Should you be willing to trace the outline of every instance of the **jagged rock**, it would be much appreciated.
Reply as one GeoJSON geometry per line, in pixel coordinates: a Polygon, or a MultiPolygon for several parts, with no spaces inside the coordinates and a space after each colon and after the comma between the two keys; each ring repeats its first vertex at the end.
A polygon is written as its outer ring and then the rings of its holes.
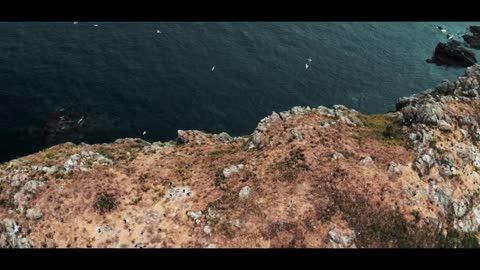
{"type": "Polygon", "coordinates": [[[455,83],[453,83],[448,80],[444,80],[437,86],[435,88],[430,94],[439,95],[443,97],[449,96],[454,94],[456,88],[455,83]]]}
{"type": "Polygon", "coordinates": [[[188,143],[189,139],[188,141],[187,133],[186,132],[182,130],[178,130],[177,133],[178,135],[176,140],[176,144],[184,144],[188,143]]]}
{"type": "Polygon", "coordinates": [[[448,132],[452,131],[452,126],[444,120],[440,120],[436,123],[438,123],[438,127],[441,131],[445,131],[448,132]]]}
{"type": "Polygon", "coordinates": [[[44,186],[45,184],[42,182],[34,180],[30,180],[32,181],[28,181],[24,186],[25,193],[26,192],[32,194],[36,194],[38,189],[44,186]]]}
{"type": "Polygon", "coordinates": [[[467,131],[463,129],[459,129],[459,130],[462,135],[462,140],[466,140],[464,139],[468,138],[468,131],[467,131]]]}
{"type": "Polygon", "coordinates": [[[300,106],[297,106],[293,107],[290,111],[294,114],[300,114],[305,113],[311,111],[311,108],[309,106],[305,107],[300,106]]]}
{"type": "Polygon", "coordinates": [[[77,165],[77,161],[80,160],[81,156],[78,154],[73,154],[64,164],[64,170],[68,172],[74,167],[77,165]]]}
{"type": "Polygon", "coordinates": [[[334,110],[326,107],[324,106],[318,106],[317,109],[317,111],[323,114],[324,114],[329,117],[334,117],[334,110]]]}
{"type": "Polygon", "coordinates": [[[69,172],[77,169],[84,172],[89,170],[85,165],[85,164],[88,160],[94,164],[92,165],[99,164],[103,166],[109,166],[113,165],[113,161],[110,159],[98,153],[90,151],[82,151],[81,154],[75,154],[71,156],[70,157],[64,164],[64,170],[65,172],[69,172]]]}
{"type": "Polygon", "coordinates": [[[448,176],[454,176],[458,174],[458,171],[456,167],[452,158],[447,156],[443,158],[440,161],[441,168],[442,168],[444,173],[448,176]]]}
{"type": "Polygon", "coordinates": [[[357,127],[361,127],[365,125],[363,123],[357,116],[353,115],[349,115],[347,118],[350,122],[352,126],[357,127]]]}
{"type": "Polygon", "coordinates": [[[420,155],[414,163],[416,168],[420,175],[421,176],[426,175],[431,167],[434,165],[435,161],[433,149],[428,149],[425,154],[420,155]]]}
{"type": "Polygon", "coordinates": [[[364,157],[364,158],[360,160],[360,163],[366,165],[364,164],[369,164],[373,163],[373,159],[369,156],[368,156],[364,157]]]}
{"type": "Polygon", "coordinates": [[[269,116],[264,118],[260,121],[252,135],[252,140],[251,143],[253,144],[248,147],[251,148],[258,148],[260,149],[266,147],[269,143],[268,138],[265,134],[271,124],[276,123],[274,122],[282,121],[282,119],[286,119],[289,117],[290,113],[285,113],[281,112],[280,115],[278,113],[274,112],[269,116]]]}
{"type": "MultiPolygon", "coordinates": [[[[475,98],[473,97],[478,97],[479,95],[477,89],[470,89],[466,91],[463,94],[468,97],[475,98]]],[[[479,83],[477,82],[476,82],[477,84],[479,83]]]]}
{"type": "Polygon", "coordinates": [[[438,203],[443,209],[444,211],[448,211],[449,207],[451,204],[453,191],[449,188],[445,187],[441,187],[432,182],[429,182],[429,186],[428,193],[429,199],[433,201],[438,203]]]}
{"type": "Polygon", "coordinates": [[[401,120],[404,124],[423,123],[428,125],[431,124],[437,124],[438,120],[444,117],[444,113],[442,107],[438,104],[433,104],[429,103],[425,104],[418,106],[420,107],[415,107],[411,105],[406,106],[401,109],[401,120]]]}
{"type": "Polygon", "coordinates": [[[196,211],[188,211],[187,214],[187,216],[194,220],[196,223],[200,223],[199,222],[202,217],[203,216],[202,211],[194,212],[196,211]]]}
{"type": "Polygon", "coordinates": [[[457,67],[468,67],[474,65],[477,61],[473,52],[462,47],[458,41],[451,40],[447,43],[438,43],[433,55],[432,58],[427,60],[428,63],[433,63],[439,65],[443,65],[457,67]]]}
{"type": "Polygon", "coordinates": [[[328,233],[330,246],[333,248],[356,248],[356,246],[354,242],[355,240],[355,235],[354,231],[350,230],[346,231],[348,232],[341,233],[335,230],[330,230],[328,233]]]}
{"type": "Polygon", "coordinates": [[[224,177],[227,178],[229,178],[234,175],[240,172],[240,170],[244,168],[244,166],[243,164],[240,164],[236,165],[232,165],[226,168],[224,168],[222,172],[224,177]]]}
{"type": "Polygon", "coordinates": [[[221,132],[221,133],[217,135],[218,140],[222,142],[229,142],[233,141],[233,139],[229,134],[225,132],[221,132]]]}
{"type": "Polygon", "coordinates": [[[338,152],[334,151],[334,153],[332,153],[331,160],[344,159],[345,159],[344,155],[338,152]]]}
{"type": "Polygon", "coordinates": [[[30,240],[22,236],[20,232],[20,226],[14,221],[16,220],[5,218],[7,219],[3,219],[2,224],[0,224],[0,235],[3,240],[1,244],[5,244],[5,246],[0,246],[0,248],[31,248],[32,244],[30,240]]]}
{"type": "Polygon", "coordinates": [[[346,106],[339,104],[334,105],[332,106],[334,110],[339,111],[349,111],[349,110],[346,106]]]}
{"type": "Polygon", "coordinates": [[[401,97],[397,100],[396,105],[396,109],[397,111],[409,105],[410,105],[414,104],[417,100],[418,99],[414,96],[409,96],[411,97],[401,97]]]}
{"type": "Polygon", "coordinates": [[[248,147],[251,148],[262,148],[266,146],[267,144],[267,139],[265,135],[264,137],[264,134],[256,130],[255,130],[252,135],[252,142],[251,142],[253,147],[248,147]]]}
{"type": "Polygon", "coordinates": [[[391,161],[388,166],[388,168],[387,170],[389,174],[397,175],[401,175],[402,173],[401,169],[401,165],[395,162],[391,161]]]}
{"type": "Polygon", "coordinates": [[[466,213],[470,203],[469,200],[464,199],[466,200],[457,201],[453,201],[452,204],[454,214],[456,218],[462,218],[466,213]]]}
{"type": "Polygon", "coordinates": [[[240,200],[244,200],[248,198],[249,197],[251,188],[249,186],[245,186],[240,190],[239,195],[240,200]]]}
{"type": "Polygon", "coordinates": [[[476,205],[476,206],[472,208],[469,212],[455,223],[456,227],[457,227],[464,232],[478,232],[480,229],[480,205],[476,205]]]}
{"type": "Polygon", "coordinates": [[[16,174],[12,176],[11,179],[10,185],[13,187],[18,187],[22,185],[28,179],[28,175],[26,174],[16,174]]]}

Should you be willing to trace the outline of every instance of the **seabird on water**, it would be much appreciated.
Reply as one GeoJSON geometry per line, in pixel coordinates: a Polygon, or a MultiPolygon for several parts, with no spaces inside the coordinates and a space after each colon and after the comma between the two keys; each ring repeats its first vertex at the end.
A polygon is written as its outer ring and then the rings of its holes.
{"type": "Polygon", "coordinates": [[[98,27],[98,24],[94,24],[95,27],[98,27]]]}
{"type": "Polygon", "coordinates": [[[211,70],[212,71],[214,71],[215,67],[215,65],[214,65],[211,70]]]}
{"type": "Polygon", "coordinates": [[[161,31],[157,29],[156,32],[157,33],[161,34],[162,32],[161,31]]]}
{"type": "Polygon", "coordinates": [[[310,62],[312,62],[312,59],[310,58],[306,59],[310,62]]]}
{"type": "Polygon", "coordinates": [[[148,133],[145,131],[143,131],[142,135],[146,135],[148,133]]]}
{"type": "Polygon", "coordinates": [[[73,22],[73,24],[78,24],[78,22],[73,22]]]}
{"type": "Polygon", "coordinates": [[[306,69],[310,68],[309,67],[308,63],[306,63],[305,66],[306,69]]]}

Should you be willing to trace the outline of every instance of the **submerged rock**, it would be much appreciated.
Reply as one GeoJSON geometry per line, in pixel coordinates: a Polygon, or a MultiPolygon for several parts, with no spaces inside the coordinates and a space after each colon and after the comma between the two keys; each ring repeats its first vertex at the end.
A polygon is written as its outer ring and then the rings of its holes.
{"type": "Polygon", "coordinates": [[[461,47],[459,42],[451,40],[447,43],[439,43],[435,49],[434,53],[431,59],[426,60],[429,63],[433,63],[439,65],[443,65],[455,67],[468,67],[474,65],[477,61],[475,54],[471,51],[461,47]]]}

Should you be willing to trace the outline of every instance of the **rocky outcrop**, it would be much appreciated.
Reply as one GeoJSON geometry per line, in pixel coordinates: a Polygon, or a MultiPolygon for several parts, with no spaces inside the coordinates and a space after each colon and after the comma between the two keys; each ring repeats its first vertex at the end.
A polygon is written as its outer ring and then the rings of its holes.
{"type": "Polygon", "coordinates": [[[470,26],[470,33],[471,31],[472,35],[467,34],[462,36],[465,42],[466,43],[467,43],[469,47],[476,49],[480,49],[480,27],[478,26],[470,26]]]}
{"type": "Polygon", "coordinates": [[[468,67],[474,65],[477,61],[475,54],[471,51],[460,46],[461,44],[457,41],[451,40],[446,43],[439,43],[435,49],[434,53],[431,59],[426,60],[429,63],[433,63],[439,65],[443,65],[457,67],[468,67]]]}

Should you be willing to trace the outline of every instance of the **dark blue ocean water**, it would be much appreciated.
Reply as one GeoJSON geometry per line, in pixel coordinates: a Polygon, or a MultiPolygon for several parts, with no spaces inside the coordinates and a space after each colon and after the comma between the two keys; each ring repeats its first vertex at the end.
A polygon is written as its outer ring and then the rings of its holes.
{"type": "Polygon", "coordinates": [[[447,39],[435,26],[442,25],[454,34],[463,34],[471,23],[404,22],[400,23],[350,23],[303,22],[299,23],[237,22],[224,23],[216,22],[80,22],[76,24],[69,22],[1,22],[0,27],[0,161],[31,153],[63,140],[92,143],[112,141],[120,137],[142,137],[150,141],[175,139],[177,129],[197,129],[213,132],[225,131],[233,135],[249,134],[259,120],[273,111],[285,110],[297,105],[324,105],[343,104],[366,113],[380,113],[393,109],[396,98],[414,93],[433,87],[443,79],[454,79],[463,73],[463,69],[439,67],[425,62],[431,55],[437,43],[447,39]],[[72,134],[55,141],[45,141],[44,127],[47,115],[62,109],[83,120],[83,125],[72,134]]]}

